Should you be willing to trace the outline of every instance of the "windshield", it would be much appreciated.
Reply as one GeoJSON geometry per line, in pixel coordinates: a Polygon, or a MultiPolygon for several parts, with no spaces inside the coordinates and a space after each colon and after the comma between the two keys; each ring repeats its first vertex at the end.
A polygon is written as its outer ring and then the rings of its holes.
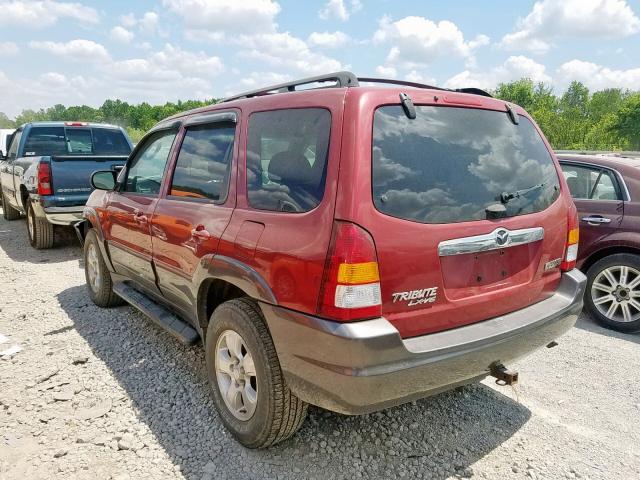
{"type": "Polygon", "coordinates": [[[505,112],[461,108],[420,106],[416,107],[417,119],[409,119],[400,106],[384,106],[376,111],[374,120],[373,157],[373,188],[374,204],[378,210],[389,215],[423,223],[448,223],[488,219],[487,206],[504,204],[504,216],[514,216],[541,211],[551,205],[559,195],[559,180],[552,158],[534,125],[525,117],[520,117],[519,125],[513,124],[505,112]],[[513,195],[504,203],[504,194],[513,195]]]}
{"type": "Polygon", "coordinates": [[[78,128],[67,128],[61,127],[33,127],[30,131],[24,147],[24,156],[75,155],[129,155],[131,148],[124,134],[119,129],[94,127],[78,128]]]}

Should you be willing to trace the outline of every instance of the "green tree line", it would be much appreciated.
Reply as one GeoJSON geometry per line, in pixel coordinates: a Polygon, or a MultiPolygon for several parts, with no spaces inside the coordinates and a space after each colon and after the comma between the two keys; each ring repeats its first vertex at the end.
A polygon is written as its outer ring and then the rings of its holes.
{"type": "MultiPolygon", "coordinates": [[[[491,93],[496,97],[522,106],[533,116],[555,149],[622,150],[640,150],[640,92],[614,88],[593,92],[580,82],[573,82],[562,95],[556,95],[551,87],[543,83],[536,83],[528,79],[523,79],[501,84],[491,93]]],[[[51,120],[105,122],[125,127],[134,141],[138,141],[155,123],[175,113],[215,103],[215,99],[203,101],[182,101],[160,105],[152,105],[145,103],[134,105],[118,100],[106,100],[101,107],[95,108],[84,105],[67,107],[59,105],[37,111],[25,110],[12,121],[0,111],[0,128],[10,128],[31,121],[51,120]]]]}

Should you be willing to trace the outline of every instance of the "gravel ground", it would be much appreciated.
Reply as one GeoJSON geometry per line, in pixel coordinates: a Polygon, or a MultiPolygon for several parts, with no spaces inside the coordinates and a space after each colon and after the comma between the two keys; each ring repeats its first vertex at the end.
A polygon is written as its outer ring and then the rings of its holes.
{"type": "Polygon", "coordinates": [[[0,479],[136,479],[140,478],[235,479],[282,478],[419,478],[556,479],[560,478],[621,479],[640,478],[640,336],[620,335],[597,327],[586,317],[551,350],[540,351],[514,367],[519,370],[521,382],[517,389],[496,387],[491,381],[371,415],[351,418],[312,408],[306,424],[293,439],[265,451],[251,451],[239,446],[223,428],[214,409],[207,382],[201,346],[184,347],[128,306],[106,311],[95,307],[86,296],[79,248],[72,237],[61,240],[54,250],[38,252],[27,246],[24,221],[8,222],[0,219],[0,285],[3,298],[0,314],[0,352],[18,346],[21,350],[0,360],[0,479]]]}

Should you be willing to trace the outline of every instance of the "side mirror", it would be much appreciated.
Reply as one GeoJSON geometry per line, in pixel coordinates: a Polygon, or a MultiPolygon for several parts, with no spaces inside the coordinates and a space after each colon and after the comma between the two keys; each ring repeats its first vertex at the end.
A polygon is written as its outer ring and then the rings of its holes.
{"type": "Polygon", "coordinates": [[[0,161],[2,161],[6,160],[6,157],[3,151],[4,150],[0,150],[0,161]]]}
{"type": "Polygon", "coordinates": [[[105,171],[97,171],[92,174],[91,179],[91,184],[94,189],[100,190],[111,191],[115,189],[117,183],[116,178],[117,172],[110,170],[105,171]]]}

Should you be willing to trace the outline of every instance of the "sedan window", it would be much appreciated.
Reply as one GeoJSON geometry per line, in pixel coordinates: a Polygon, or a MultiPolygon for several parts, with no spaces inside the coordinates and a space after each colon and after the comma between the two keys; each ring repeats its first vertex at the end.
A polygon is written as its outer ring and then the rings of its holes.
{"type": "Polygon", "coordinates": [[[570,190],[572,197],[576,199],[597,200],[621,200],[612,172],[594,167],[584,166],[580,166],[569,164],[561,164],[562,170],[570,190]]]}

